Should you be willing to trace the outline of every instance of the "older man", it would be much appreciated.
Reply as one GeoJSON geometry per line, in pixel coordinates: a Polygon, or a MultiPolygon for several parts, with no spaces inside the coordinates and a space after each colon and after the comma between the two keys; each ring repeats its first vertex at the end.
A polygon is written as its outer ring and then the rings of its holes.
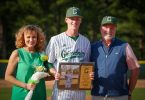
{"type": "Polygon", "coordinates": [[[91,94],[92,94],[92,100],[126,100],[131,99],[131,95],[136,84],[138,75],[139,73],[139,65],[135,55],[131,47],[128,43],[121,41],[123,40],[118,39],[115,37],[117,25],[117,20],[115,17],[109,16],[105,16],[102,21],[100,29],[102,37],[103,38],[99,41],[94,43],[91,48],[91,61],[94,61],[95,63],[95,77],[93,82],[93,86],[91,94]],[[129,79],[129,83],[128,85],[127,78],[127,74],[128,68],[131,72],[131,75],[129,79]]]}

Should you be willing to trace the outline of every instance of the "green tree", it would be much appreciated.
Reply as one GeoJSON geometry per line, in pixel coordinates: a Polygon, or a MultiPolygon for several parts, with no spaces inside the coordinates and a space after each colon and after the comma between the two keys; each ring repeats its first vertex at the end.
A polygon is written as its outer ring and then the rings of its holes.
{"type": "Polygon", "coordinates": [[[145,21],[145,11],[142,9],[145,9],[144,2],[145,4],[145,1],[143,0],[125,0],[117,0],[116,2],[112,2],[110,6],[109,5],[109,9],[113,15],[117,16],[119,19],[118,32],[118,36],[127,41],[131,44],[133,48],[139,59],[145,59],[145,47],[144,49],[145,41],[145,31],[144,27],[145,21]]]}
{"type": "Polygon", "coordinates": [[[15,39],[15,34],[18,29],[24,25],[29,24],[36,24],[40,26],[44,31],[46,34],[47,38],[47,42],[48,42],[50,38],[54,35],[58,34],[66,29],[66,25],[64,21],[67,8],[73,6],[79,7],[81,9],[83,17],[83,20],[81,24],[80,32],[89,38],[91,42],[92,42],[101,38],[100,30],[100,23],[103,17],[107,15],[111,15],[116,17],[119,19],[117,35],[120,38],[130,43],[132,46],[139,59],[145,59],[145,47],[144,49],[145,41],[144,39],[145,37],[144,31],[145,32],[144,26],[145,22],[145,14],[144,7],[145,9],[144,3],[145,1],[141,0],[108,0],[1,0],[0,3],[0,44],[4,44],[0,46],[0,54],[1,52],[0,58],[8,58],[13,49],[15,49],[14,43],[15,39]]]}

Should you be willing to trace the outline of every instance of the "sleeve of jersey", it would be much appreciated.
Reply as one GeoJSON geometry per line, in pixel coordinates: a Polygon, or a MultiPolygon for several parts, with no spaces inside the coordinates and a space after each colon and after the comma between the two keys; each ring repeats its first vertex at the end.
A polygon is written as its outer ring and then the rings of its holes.
{"type": "Polygon", "coordinates": [[[54,63],[56,59],[56,50],[55,45],[56,47],[55,39],[56,38],[52,37],[49,42],[46,49],[46,53],[48,56],[49,57],[48,62],[50,63],[54,63]]]}
{"type": "Polygon", "coordinates": [[[91,47],[90,43],[89,43],[87,48],[86,57],[86,61],[90,61],[90,59],[91,47]]]}

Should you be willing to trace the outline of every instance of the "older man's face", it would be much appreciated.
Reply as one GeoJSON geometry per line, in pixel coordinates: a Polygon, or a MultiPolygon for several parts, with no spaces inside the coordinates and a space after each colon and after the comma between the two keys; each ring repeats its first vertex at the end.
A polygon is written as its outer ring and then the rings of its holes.
{"type": "Polygon", "coordinates": [[[113,40],[112,39],[114,36],[115,38],[116,29],[116,25],[112,24],[104,24],[106,25],[102,25],[100,29],[101,30],[102,38],[107,41],[113,40]]]}

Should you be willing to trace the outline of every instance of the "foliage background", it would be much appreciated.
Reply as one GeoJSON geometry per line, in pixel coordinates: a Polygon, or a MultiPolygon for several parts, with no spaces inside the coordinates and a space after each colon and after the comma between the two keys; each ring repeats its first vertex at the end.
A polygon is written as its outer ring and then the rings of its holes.
{"type": "Polygon", "coordinates": [[[83,16],[83,21],[81,25],[80,32],[89,38],[91,42],[93,42],[100,39],[100,31],[99,31],[101,19],[105,16],[107,15],[111,15],[117,17],[119,21],[118,26],[117,32],[116,36],[121,39],[130,43],[136,55],[139,60],[145,59],[145,27],[144,29],[145,23],[145,5],[144,7],[145,1],[143,0],[1,0],[0,3],[0,59],[8,59],[11,53],[15,48],[15,34],[18,29],[22,26],[28,24],[36,24],[40,26],[43,30],[45,33],[47,37],[46,46],[51,36],[64,32],[66,28],[66,24],[64,23],[65,13],[68,7],[75,6],[80,8],[82,12],[83,16]]]}

